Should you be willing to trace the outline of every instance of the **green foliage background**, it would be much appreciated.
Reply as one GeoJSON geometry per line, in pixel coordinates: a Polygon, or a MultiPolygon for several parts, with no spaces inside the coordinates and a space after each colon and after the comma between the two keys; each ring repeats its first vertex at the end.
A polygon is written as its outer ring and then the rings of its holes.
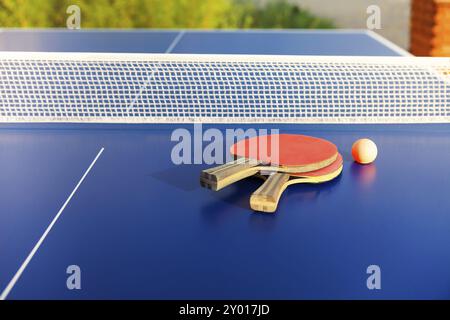
{"type": "Polygon", "coordinates": [[[332,22],[318,18],[282,0],[273,0],[263,7],[256,5],[252,0],[71,0],[0,0],[0,27],[65,27],[67,18],[66,9],[69,5],[76,4],[81,8],[81,28],[87,28],[333,28],[332,22]]]}

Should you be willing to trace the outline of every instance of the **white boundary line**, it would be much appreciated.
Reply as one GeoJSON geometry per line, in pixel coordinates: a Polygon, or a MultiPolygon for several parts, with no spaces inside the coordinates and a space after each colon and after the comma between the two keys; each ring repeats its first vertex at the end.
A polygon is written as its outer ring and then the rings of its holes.
{"type": "Polygon", "coordinates": [[[174,39],[170,45],[165,52],[166,53],[171,53],[176,46],[182,38],[184,36],[185,32],[186,31],[181,31],[174,39]]]}
{"type": "Polygon", "coordinates": [[[27,257],[13,277],[4,290],[0,296],[0,300],[5,300],[16,283],[19,279],[33,257],[51,230],[74,195],[80,186],[103,152],[105,147],[102,147],[98,153],[73,190],[58,212],[45,231],[31,251],[27,257]]]}
{"type": "Polygon", "coordinates": [[[217,54],[173,54],[159,53],[155,54],[141,53],[99,53],[77,52],[35,52],[13,51],[0,51],[0,61],[5,60],[16,61],[21,60],[26,61],[39,60],[57,61],[86,62],[108,62],[112,61],[117,62],[181,62],[191,63],[192,62],[232,62],[249,63],[262,62],[267,63],[271,62],[284,63],[301,63],[318,62],[346,64],[367,63],[409,65],[427,65],[438,64],[447,66],[450,62],[450,58],[446,57],[425,57],[403,56],[325,56],[303,55],[279,55],[217,54]]]}
{"type": "MultiPolygon", "coordinates": [[[[135,104],[137,100],[137,99],[141,97],[143,92],[148,86],[150,82],[154,77],[155,71],[161,67],[161,63],[158,63],[153,69],[150,73],[147,80],[144,85],[141,86],[138,93],[133,99],[130,104],[126,107],[126,111],[132,108],[135,104]]],[[[182,31],[174,37],[174,39],[167,49],[166,48],[165,54],[170,54],[175,47],[179,42],[186,32],[182,31]]]]}
{"type": "Polygon", "coordinates": [[[129,110],[133,108],[137,100],[137,99],[141,97],[143,92],[147,87],[152,78],[153,78],[156,71],[161,65],[160,61],[151,71],[146,82],[139,88],[139,91],[137,95],[133,98],[130,104],[126,106],[125,110],[129,110]]]}
{"type": "Polygon", "coordinates": [[[413,55],[396,44],[387,39],[375,32],[371,30],[366,30],[366,34],[383,45],[403,56],[408,57],[413,57],[413,55]]]}

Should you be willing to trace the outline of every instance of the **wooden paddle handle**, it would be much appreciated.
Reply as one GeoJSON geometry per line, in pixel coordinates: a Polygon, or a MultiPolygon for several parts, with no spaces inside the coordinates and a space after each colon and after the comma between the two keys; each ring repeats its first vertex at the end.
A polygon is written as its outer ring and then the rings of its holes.
{"type": "Polygon", "coordinates": [[[201,186],[217,191],[235,182],[251,176],[255,174],[259,171],[257,167],[261,162],[239,159],[213,168],[207,169],[202,171],[200,178],[200,182],[201,186]]]}
{"type": "Polygon", "coordinates": [[[250,199],[250,205],[253,210],[272,213],[276,210],[278,203],[282,193],[286,187],[286,184],[290,178],[290,174],[280,173],[275,173],[270,176],[264,183],[264,184],[253,193],[250,199]]]}

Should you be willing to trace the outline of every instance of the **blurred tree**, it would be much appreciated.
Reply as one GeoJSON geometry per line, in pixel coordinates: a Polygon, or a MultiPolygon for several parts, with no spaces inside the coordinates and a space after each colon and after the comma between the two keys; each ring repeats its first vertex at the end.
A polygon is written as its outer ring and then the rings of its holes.
{"type": "Polygon", "coordinates": [[[43,1],[13,0],[0,0],[0,25],[3,27],[31,27],[50,26],[51,18],[50,16],[54,9],[55,0],[43,1]]]}
{"type": "Polygon", "coordinates": [[[81,9],[81,28],[252,28],[313,28],[333,27],[329,21],[319,19],[304,11],[282,0],[270,1],[267,6],[257,7],[252,0],[94,0],[0,0],[0,27],[65,27],[67,18],[66,9],[69,5],[77,4],[81,9]]]}
{"type": "Polygon", "coordinates": [[[333,28],[333,23],[328,20],[316,17],[307,11],[283,1],[269,1],[266,6],[255,8],[250,8],[250,12],[246,13],[252,17],[251,27],[254,28],[333,28]]]}

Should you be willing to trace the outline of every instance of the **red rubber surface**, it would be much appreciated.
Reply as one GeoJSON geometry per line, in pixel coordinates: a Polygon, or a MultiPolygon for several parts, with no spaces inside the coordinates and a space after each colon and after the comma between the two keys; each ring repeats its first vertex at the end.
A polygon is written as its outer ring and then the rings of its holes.
{"type": "Polygon", "coordinates": [[[281,134],[275,135],[258,136],[241,140],[232,146],[230,152],[235,156],[262,161],[268,164],[283,166],[304,166],[322,162],[333,157],[337,152],[337,147],[332,143],[326,140],[309,136],[294,134],[281,134]]]}

